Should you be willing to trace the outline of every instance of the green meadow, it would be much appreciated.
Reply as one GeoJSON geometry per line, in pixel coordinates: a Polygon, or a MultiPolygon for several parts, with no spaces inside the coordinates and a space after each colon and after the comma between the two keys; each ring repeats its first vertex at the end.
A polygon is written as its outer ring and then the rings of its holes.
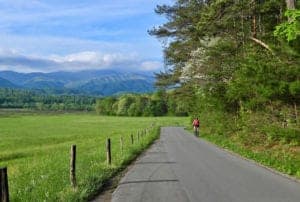
{"type": "Polygon", "coordinates": [[[169,117],[151,117],[147,118],[143,117],[115,117],[99,116],[91,114],[25,114],[21,115],[17,113],[8,116],[4,115],[0,115],[0,167],[7,166],[8,170],[9,185],[10,197],[11,201],[81,201],[86,200],[102,188],[105,182],[123,168],[132,160],[154,140],[159,136],[159,126],[168,125],[185,125],[189,123],[189,118],[169,117]],[[73,189],[70,184],[69,176],[70,148],[75,143],[77,147],[76,174],[77,180],[77,188],[73,189]],[[112,146],[112,165],[107,165],[106,160],[106,149],[105,145],[107,137],[111,138],[112,146]],[[137,132],[147,128],[149,132],[138,140],[137,132]],[[121,152],[120,143],[120,137],[122,136],[124,140],[124,148],[121,152]],[[131,133],[135,137],[133,146],[130,137],[131,133]],[[154,127],[150,128],[153,123],[154,127]]]}

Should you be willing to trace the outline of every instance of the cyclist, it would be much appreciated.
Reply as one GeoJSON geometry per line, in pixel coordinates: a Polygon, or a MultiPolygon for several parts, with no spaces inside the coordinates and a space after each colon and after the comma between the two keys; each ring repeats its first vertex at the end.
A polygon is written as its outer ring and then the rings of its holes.
{"type": "Polygon", "coordinates": [[[195,137],[196,136],[200,135],[199,134],[199,130],[200,122],[198,118],[198,117],[193,120],[193,125],[192,123],[194,130],[195,137]]]}

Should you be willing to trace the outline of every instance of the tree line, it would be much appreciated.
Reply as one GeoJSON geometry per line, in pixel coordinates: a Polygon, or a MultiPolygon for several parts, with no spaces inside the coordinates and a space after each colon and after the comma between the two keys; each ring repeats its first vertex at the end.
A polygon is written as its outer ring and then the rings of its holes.
{"type": "Polygon", "coordinates": [[[79,95],[59,95],[51,94],[38,90],[30,90],[7,88],[0,88],[0,109],[25,109],[45,111],[65,111],[69,110],[88,111],[95,111],[101,115],[126,116],[184,116],[189,115],[185,109],[184,103],[177,99],[174,99],[175,95],[173,91],[167,92],[163,90],[159,90],[151,94],[125,94],[117,96],[104,97],[100,98],[98,97],[79,95]]]}
{"type": "Polygon", "coordinates": [[[96,97],[87,96],[71,95],[54,95],[46,93],[41,91],[35,90],[26,90],[7,88],[0,88],[0,108],[18,108],[40,110],[51,110],[55,111],[72,110],[83,110],[90,111],[95,110],[96,97]]]}
{"type": "Polygon", "coordinates": [[[188,115],[188,114],[184,107],[184,103],[176,101],[173,97],[174,96],[173,92],[168,92],[160,90],[152,94],[128,94],[122,95],[118,97],[108,97],[102,98],[97,100],[96,105],[96,110],[98,114],[104,115],[127,116],[167,116],[165,115],[172,116],[184,116],[188,115]]]}
{"type": "Polygon", "coordinates": [[[167,22],[149,31],[150,34],[160,39],[165,44],[164,53],[166,70],[156,74],[156,85],[161,88],[166,89],[171,86],[178,86],[175,97],[185,103],[186,109],[190,114],[198,113],[205,105],[212,105],[216,108],[222,108],[226,111],[237,112],[244,110],[260,111],[269,106],[279,107],[286,106],[292,106],[296,117],[300,100],[300,18],[299,1],[289,0],[273,0],[269,1],[251,0],[176,0],[173,5],[159,5],[155,10],[157,14],[166,17],[167,22]],[[189,106],[199,106],[192,108],[189,106]]]}

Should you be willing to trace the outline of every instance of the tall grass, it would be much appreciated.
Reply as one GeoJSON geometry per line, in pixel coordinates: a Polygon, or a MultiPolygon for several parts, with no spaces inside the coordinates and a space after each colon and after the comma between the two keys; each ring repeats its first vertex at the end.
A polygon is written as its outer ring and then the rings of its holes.
{"type": "Polygon", "coordinates": [[[174,125],[178,123],[187,123],[187,118],[176,118],[170,117],[152,118],[106,117],[85,114],[67,115],[59,114],[61,115],[28,115],[0,117],[0,167],[4,166],[8,166],[10,195],[12,201],[81,201],[85,200],[92,194],[99,190],[105,181],[110,178],[152,142],[158,135],[157,127],[150,132],[151,134],[141,139],[138,143],[131,145],[130,134],[135,135],[135,141],[137,141],[137,131],[145,128],[149,128],[152,123],[156,123],[156,126],[163,125],[174,125]],[[69,151],[72,144],[77,144],[77,176],[78,186],[76,190],[71,189],[69,178],[69,151]],[[105,156],[105,141],[110,136],[112,143],[112,166],[107,166],[105,156]],[[124,142],[124,151],[120,152],[120,137],[123,136],[124,142]]]}

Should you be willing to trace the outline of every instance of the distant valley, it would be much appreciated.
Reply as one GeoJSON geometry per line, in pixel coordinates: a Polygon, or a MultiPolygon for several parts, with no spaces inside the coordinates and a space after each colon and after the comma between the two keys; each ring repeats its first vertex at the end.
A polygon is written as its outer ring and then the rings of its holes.
{"type": "Polygon", "coordinates": [[[141,72],[126,72],[119,70],[87,70],[89,71],[71,72],[63,72],[41,73],[21,73],[10,71],[0,71],[0,88],[12,88],[27,89],[42,90],[48,93],[55,94],[64,94],[87,95],[104,96],[115,95],[125,93],[145,93],[154,91],[154,80],[153,73],[141,72]]]}

